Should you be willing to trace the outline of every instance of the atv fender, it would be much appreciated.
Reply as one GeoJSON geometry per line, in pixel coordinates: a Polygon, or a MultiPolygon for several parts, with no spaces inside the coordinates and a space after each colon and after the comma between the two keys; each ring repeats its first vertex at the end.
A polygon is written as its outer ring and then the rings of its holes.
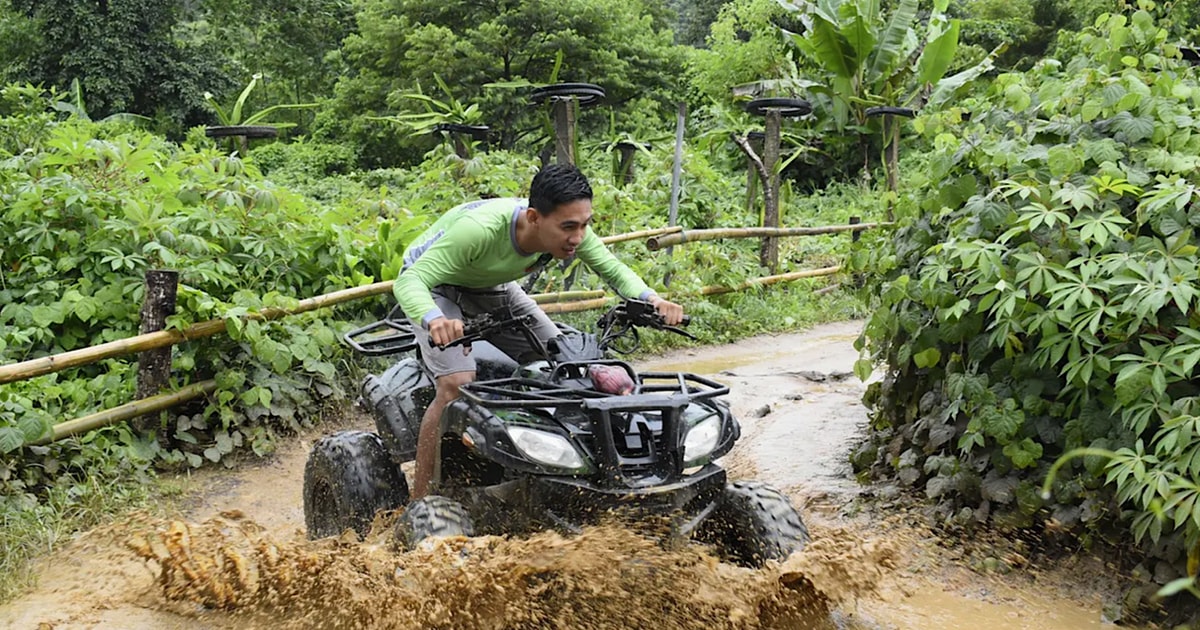
{"type": "Polygon", "coordinates": [[[375,420],[377,429],[389,453],[397,464],[415,459],[420,424],[425,411],[435,395],[435,386],[416,358],[407,358],[400,361],[378,376],[370,375],[365,379],[362,389],[363,401],[375,420]]]}

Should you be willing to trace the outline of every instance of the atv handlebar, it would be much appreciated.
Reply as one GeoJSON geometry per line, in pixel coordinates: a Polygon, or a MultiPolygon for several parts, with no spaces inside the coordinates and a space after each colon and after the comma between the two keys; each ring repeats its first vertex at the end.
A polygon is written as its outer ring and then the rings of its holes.
{"type": "Polygon", "coordinates": [[[497,318],[495,314],[486,313],[464,323],[464,332],[463,336],[446,344],[437,344],[438,348],[444,350],[452,347],[469,345],[475,342],[484,340],[503,329],[514,327],[525,332],[533,324],[533,315],[528,315],[504,318],[497,318]]]}
{"type": "MultiPolygon", "coordinates": [[[[667,325],[651,303],[643,300],[627,299],[620,302],[604,314],[596,323],[600,331],[600,346],[625,354],[637,349],[639,342],[637,327],[643,327],[672,332],[696,340],[694,336],[678,327],[667,325]],[[632,345],[627,346],[616,343],[620,338],[632,337],[632,345]]],[[[463,336],[447,344],[437,345],[439,349],[468,345],[484,339],[501,330],[514,328],[525,333],[533,342],[531,330],[534,315],[507,317],[502,313],[486,313],[465,323],[463,336]]],[[[685,315],[680,325],[685,327],[691,323],[691,318],[685,315]]]]}

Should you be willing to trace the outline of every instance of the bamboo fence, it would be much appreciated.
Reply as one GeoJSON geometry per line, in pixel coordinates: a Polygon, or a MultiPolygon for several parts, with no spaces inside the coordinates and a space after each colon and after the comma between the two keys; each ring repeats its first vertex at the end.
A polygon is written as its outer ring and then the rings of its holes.
{"type": "Polygon", "coordinates": [[[828,234],[844,232],[856,232],[879,227],[891,225],[890,223],[861,223],[835,226],[783,228],[729,228],[683,231],[676,233],[647,238],[647,247],[651,252],[672,246],[697,241],[733,238],[754,238],[800,236],[828,234]]]}

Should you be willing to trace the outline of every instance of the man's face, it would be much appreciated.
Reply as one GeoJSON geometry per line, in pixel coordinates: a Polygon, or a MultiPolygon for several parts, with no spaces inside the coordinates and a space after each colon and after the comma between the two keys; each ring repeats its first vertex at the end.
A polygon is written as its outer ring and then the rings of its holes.
{"type": "Polygon", "coordinates": [[[591,199],[579,199],[574,201],[558,205],[548,216],[542,216],[531,208],[531,215],[542,247],[556,259],[564,259],[573,256],[577,248],[583,240],[593,216],[591,199]]]}

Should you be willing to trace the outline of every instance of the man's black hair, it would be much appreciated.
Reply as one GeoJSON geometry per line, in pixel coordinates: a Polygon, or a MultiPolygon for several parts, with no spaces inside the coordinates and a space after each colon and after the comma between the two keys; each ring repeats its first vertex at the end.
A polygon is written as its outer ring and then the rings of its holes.
{"type": "Polygon", "coordinates": [[[575,166],[552,164],[539,171],[532,180],[529,198],[529,205],[534,208],[543,216],[548,216],[560,205],[583,199],[592,199],[593,193],[586,176],[575,166]]]}

